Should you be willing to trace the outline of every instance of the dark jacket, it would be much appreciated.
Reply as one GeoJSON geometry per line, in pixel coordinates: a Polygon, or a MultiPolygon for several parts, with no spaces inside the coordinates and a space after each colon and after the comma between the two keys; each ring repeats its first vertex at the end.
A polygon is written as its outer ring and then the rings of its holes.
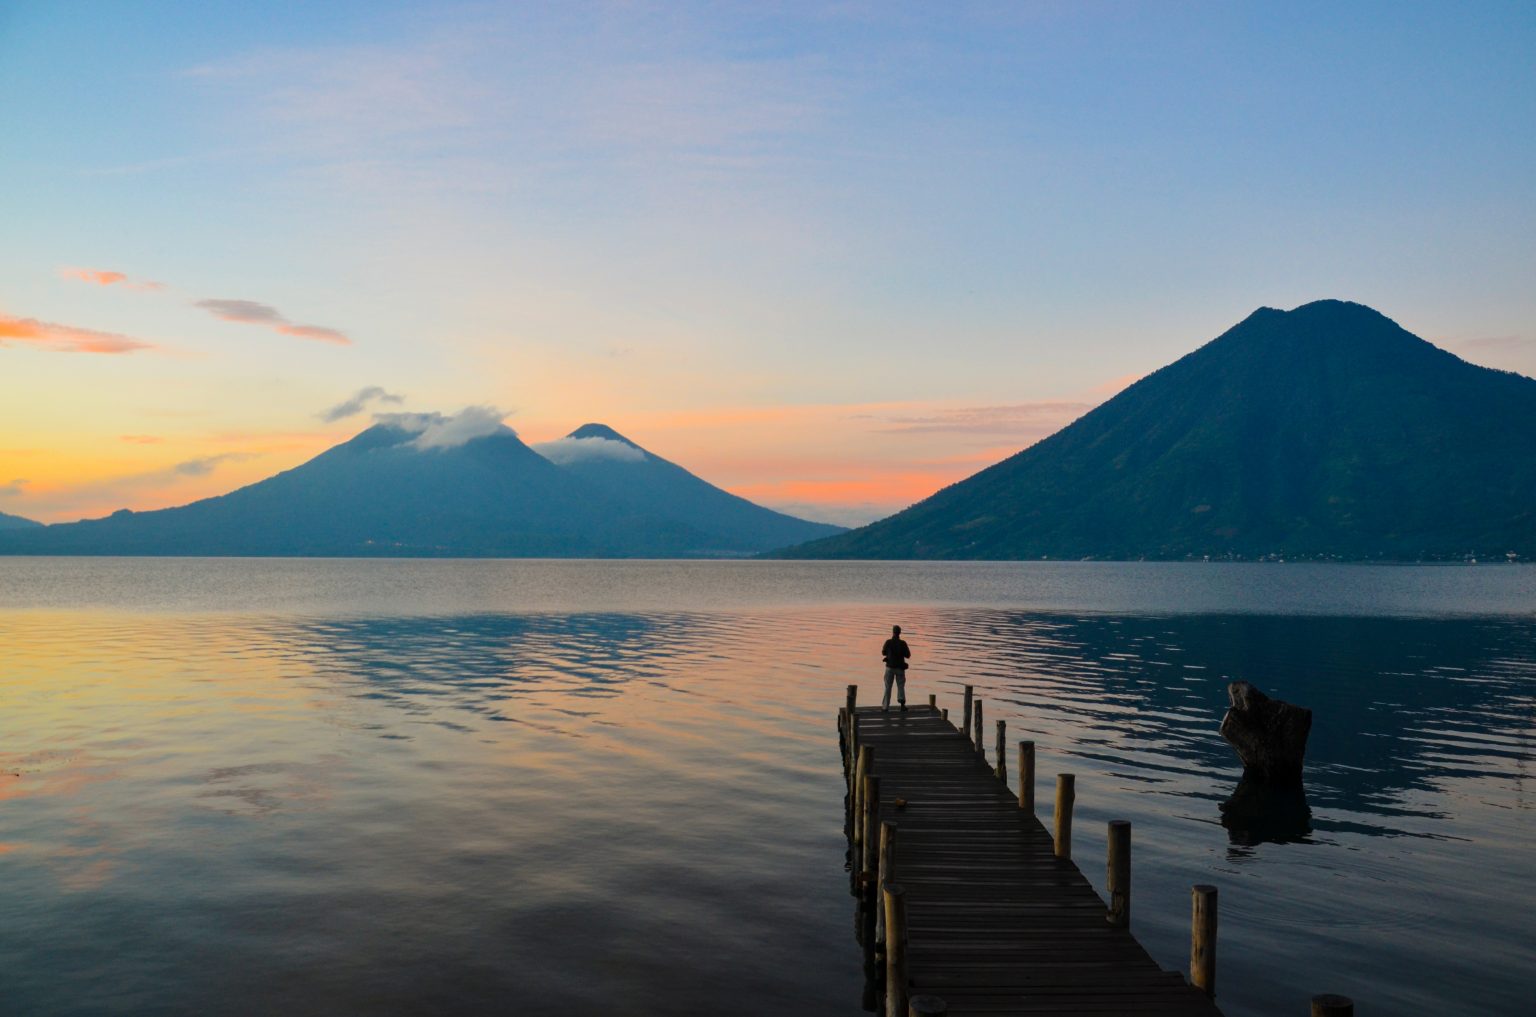
{"type": "Polygon", "coordinates": [[[893,637],[885,641],[882,650],[882,655],[887,667],[903,670],[907,669],[907,660],[911,655],[910,650],[907,643],[898,637],[893,637]]]}

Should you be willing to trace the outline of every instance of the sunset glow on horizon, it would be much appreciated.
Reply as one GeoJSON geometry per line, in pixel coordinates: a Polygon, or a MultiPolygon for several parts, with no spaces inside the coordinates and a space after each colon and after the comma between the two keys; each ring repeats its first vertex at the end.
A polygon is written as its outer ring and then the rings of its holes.
{"type": "Polygon", "coordinates": [[[727,5],[622,3],[421,5],[343,1],[324,5],[16,4],[0,13],[0,114],[9,144],[0,153],[8,241],[0,251],[0,511],[50,523],[183,504],[288,470],[368,427],[374,414],[495,407],[529,444],[599,421],[728,491],[808,518],[856,525],[900,509],[1036,442],[1265,305],[1287,308],[1328,296],[1368,303],[1415,333],[1477,363],[1536,375],[1536,94],[1528,57],[1536,16],[1528,6],[1245,5],[727,5]]]}

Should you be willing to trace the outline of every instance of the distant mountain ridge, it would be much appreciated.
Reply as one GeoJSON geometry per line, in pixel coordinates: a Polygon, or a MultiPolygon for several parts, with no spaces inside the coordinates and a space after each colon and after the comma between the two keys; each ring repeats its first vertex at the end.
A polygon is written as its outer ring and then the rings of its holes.
{"type": "Polygon", "coordinates": [[[888,518],[845,534],[775,553],[793,558],[1149,558],[1289,556],[1408,560],[1536,554],[1536,379],[1468,364],[1363,305],[1326,299],[1287,312],[1264,307],[1214,340],[1133,385],[1054,435],[888,518]]]}
{"type": "Polygon", "coordinates": [[[0,530],[39,528],[43,525],[41,523],[19,516],[0,512],[0,530]]]}
{"type": "MultiPolygon", "coordinates": [[[[716,519],[680,499],[675,514],[649,497],[627,497],[622,485],[582,479],[581,472],[545,459],[504,426],[468,439],[426,444],[434,426],[447,435],[453,422],[434,415],[400,415],[368,429],[299,466],[233,492],[175,508],[139,513],[120,511],[106,518],[0,533],[0,553],[148,555],[558,557],[696,557],[749,554],[771,549],[781,533],[785,544],[816,537],[838,528],[799,520],[743,503],[777,523],[742,527],[734,517],[716,519]]],[[[628,442],[648,465],[663,464],[672,483],[705,502],[717,489],[628,442]]]]}

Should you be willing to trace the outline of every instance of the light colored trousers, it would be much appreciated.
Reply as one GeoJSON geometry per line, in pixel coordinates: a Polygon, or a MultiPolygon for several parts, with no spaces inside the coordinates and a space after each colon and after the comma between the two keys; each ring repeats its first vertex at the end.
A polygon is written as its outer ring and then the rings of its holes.
{"type": "Polygon", "coordinates": [[[899,704],[905,705],[905,681],[906,669],[887,667],[884,674],[884,696],[882,702],[883,707],[889,707],[893,680],[896,686],[899,704]]]}

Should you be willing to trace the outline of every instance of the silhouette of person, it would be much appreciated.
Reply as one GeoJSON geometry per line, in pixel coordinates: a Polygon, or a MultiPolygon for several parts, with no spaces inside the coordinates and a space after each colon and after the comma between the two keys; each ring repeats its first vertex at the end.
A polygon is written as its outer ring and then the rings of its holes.
{"type": "Polygon", "coordinates": [[[900,638],[901,630],[900,625],[893,625],[891,638],[885,641],[882,648],[882,656],[886,666],[884,674],[884,695],[882,703],[882,710],[888,710],[890,702],[893,681],[896,687],[901,711],[907,710],[905,699],[905,676],[911,654],[908,644],[900,638]]]}

